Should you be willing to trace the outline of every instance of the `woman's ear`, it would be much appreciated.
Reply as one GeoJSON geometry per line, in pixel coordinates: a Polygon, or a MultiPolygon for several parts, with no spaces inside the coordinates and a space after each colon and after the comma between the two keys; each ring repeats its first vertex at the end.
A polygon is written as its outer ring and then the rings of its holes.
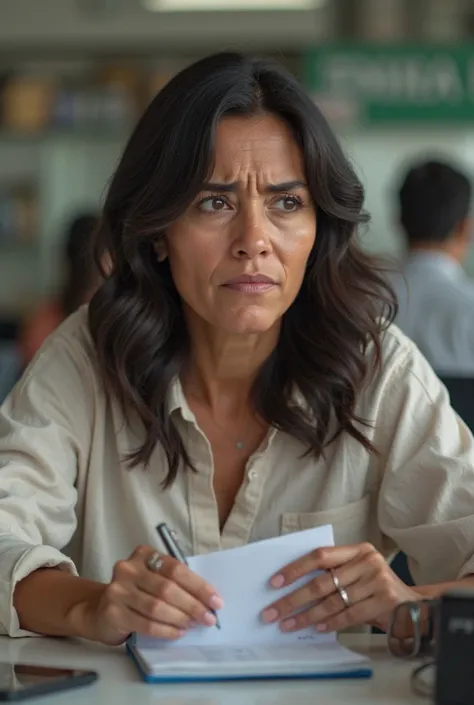
{"type": "Polygon", "coordinates": [[[163,262],[168,256],[166,239],[165,236],[161,236],[160,238],[154,241],[153,245],[157,258],[158,262],[163,262]]]}

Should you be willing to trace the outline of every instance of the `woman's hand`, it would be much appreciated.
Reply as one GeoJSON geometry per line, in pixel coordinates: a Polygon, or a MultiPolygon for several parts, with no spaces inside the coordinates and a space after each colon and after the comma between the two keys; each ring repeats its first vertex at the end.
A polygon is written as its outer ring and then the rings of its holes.
{"type": "Polygon", "coordinates": [[[114,567],[112,580],[97,595],[78,606],[79,612],[75,616],[76,623],[83,619],[85,637],[110,645],[119,645],[133,632],[163,639],[176,639],[184,635],[191,626],[199,624],[211,627],[217,623],[210,609],[222,609],[223,603],[214,589],[185,565],[170,557],[159,554],[163,564],[156,573],[147,566],[147,561],[157,552],[149,547],[140,547],[126,560],[119,561],[114,567]]]}
{"type": "Polygon", "coordinates": [[[394,573],[381,554],[369,543],[355,545],[320,548],[287,565],[269,583],[275,588],[291,585],[302,577],[315,571],[324,571],[300,588],[274,602],[265,609],[262,616],[265,622],[279,622],[283,631],[295,631],[313,625],[319,632],[336,631],[363,624],[370,624],[386,630],[393,609],[402,602],[421,599],[417,592],[403,583],[394,573]],[[337,588],[336,582],[348,598],[347,606],[337,588]]]}

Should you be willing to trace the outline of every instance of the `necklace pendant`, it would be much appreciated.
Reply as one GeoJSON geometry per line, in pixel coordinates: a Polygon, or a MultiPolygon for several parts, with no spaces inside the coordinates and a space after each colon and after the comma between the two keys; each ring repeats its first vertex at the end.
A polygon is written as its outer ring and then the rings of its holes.
{"type": "Polygon", "coordinates": [[[236,447],[238,450],[242,450],[244,447],[244,442],[242,441],[237,441],[236,443],[236,447]]]}

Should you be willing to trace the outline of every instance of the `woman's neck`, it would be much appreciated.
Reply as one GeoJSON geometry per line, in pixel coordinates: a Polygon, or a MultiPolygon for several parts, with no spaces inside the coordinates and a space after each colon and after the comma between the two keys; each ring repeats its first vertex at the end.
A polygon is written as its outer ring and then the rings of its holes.
{"type": "Polygon", "coordinates": [[[191,356],[181,375],[181,379],[185,394],[208,406],[214,412],[220,414],[234,413],[239,414],[249,405],[252,386],[261,366],[276,347],[279,334],[279,326],[261,334],[239,335],[229,335],[211,328],[200,322],[189,325],[191,344],[191,356]]]}

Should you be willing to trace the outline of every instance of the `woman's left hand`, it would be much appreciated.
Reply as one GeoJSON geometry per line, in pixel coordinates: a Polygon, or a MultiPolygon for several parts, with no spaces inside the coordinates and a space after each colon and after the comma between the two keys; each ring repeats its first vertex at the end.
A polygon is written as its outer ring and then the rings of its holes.
{"type": "Polygon", "coordinates": [[[275,588],[291,585],[304,576],[315,571],[324,571],[301,587],[274,602],[263,611],[263,619],[267,622],[279,622],[283,631],[294,631],[313,626],[320,632],[337,631],[366,623],[386,630],[393,609],[402,602],[420,599],[420,595],[397,577],[381,554],[369,543],[354,545],[320,548],[287,565],[271,579],[270,584],[275,588]]]}

